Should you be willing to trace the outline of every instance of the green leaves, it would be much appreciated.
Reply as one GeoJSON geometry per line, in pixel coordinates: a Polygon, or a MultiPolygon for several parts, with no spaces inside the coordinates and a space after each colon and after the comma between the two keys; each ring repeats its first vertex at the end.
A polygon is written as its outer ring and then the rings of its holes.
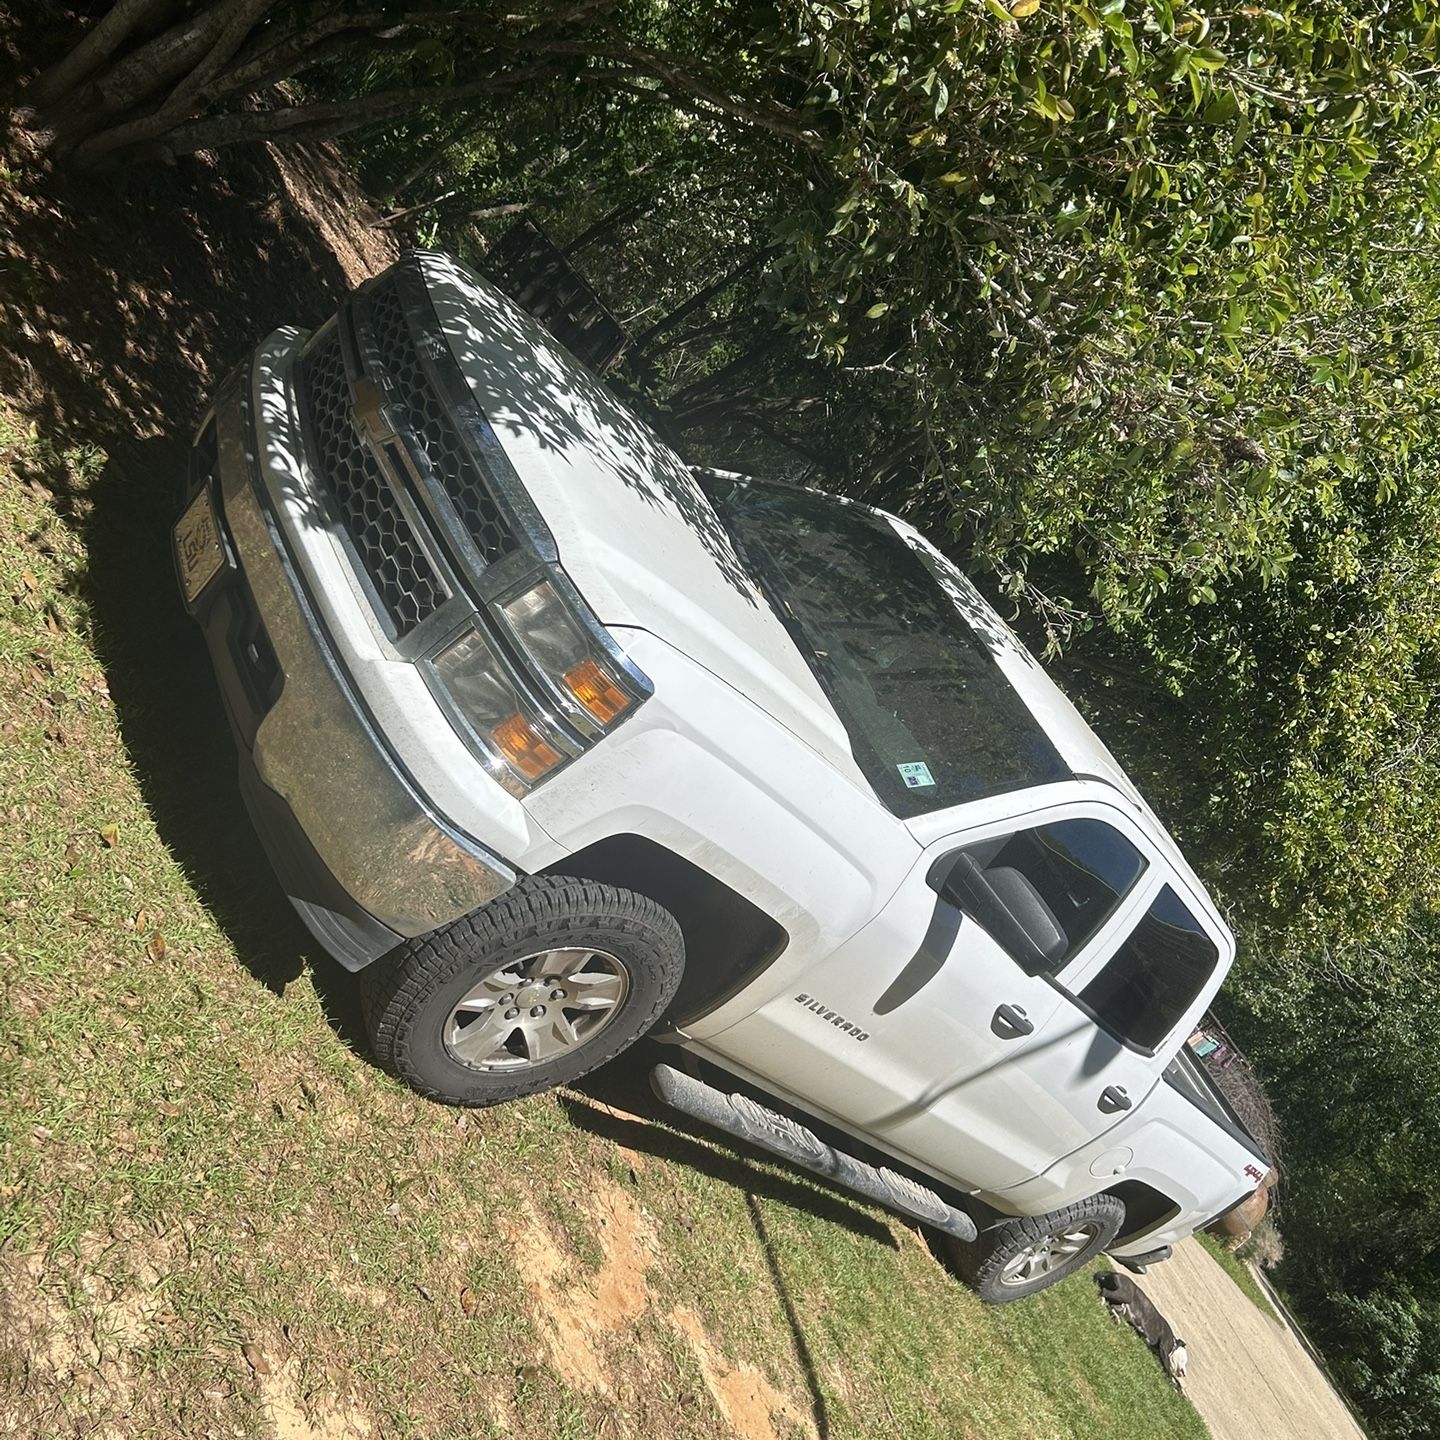
{"type": "Polygon", "coordinates": [[[1099,17],[1101,25],[1113,36],[1118,45],[1124,67],[1133,73],[1140,68],[1141,58],[1135,43],[1133,27],[1125,16],[1121,5],[1116,4],[1112,2],[1101,9],[1099,17]]]}
{"type": "Polygon", "coordinates": [[[1285,1264],[1280,1274],[1310,1333],[1323,1348],[1329,1367],[1362,1410],[1368,1432],[1385,1440],[1421,1440],[1440,1431],[1440,1292],[1434,1260],[1440,1255],[1440,1209],[1431,1178],[1440,1164],[1440,1094],[1440,1030],[1433,1024],[1440,970],[1440,938],[1434,913],[1415,914],[1402,937],[1340,951],[1295,967],[1290,995],[1270,1004],[1247,1004],[1252,995],[1240,993],[1242,1040],[1262,1068],[1283,1136],[1285,1264]]]}
{"type": "Polygon", "coordinates": [[[1367,29],[1347,3],[1283,4],[1272,10],[1112,3],[1054,4],[1017,16],[1013,4],[947,11],[911,4],[908,37],[882,34],[860,10],[828,31],[852,61],[839,91],[866,101],[836,110],[835,172],[870,176],[861,242],[847,229],[817,243],[804,274],[784,255],[775,266],[785,318],[851,367],[844,412],[866,408],[877,451],[907,453],[905,467],[877,474],[851,445],[841,466],[849,484],[958,536],[968,562],[1032,601],[1036,639],[1053,650],[1114,649],[1136,684],[1173,711],[1145,742],[1142,770],[1182,774],[1203,755],[1202,777],[1178,782],[1194,848],[1231,902],[1282,953],[1293,936],[1365,934],[1403,914],[1418,893],[1440,889],[1440,801],[1416,804],[1415,793],[1440,794],[1440,759],[1425,741],[1423,673],[1439,672],[1437,605],[1425,577],[1440,573],[1440,479],[1415,457],[1440,454],[1440,308],[1432,247],[1440,243],[1440,198],[1425,158],[1440,149],[1440,94],[1423,80],[1422,35],[1367,29]],[[880,365],[896,346],[894,310],[850,328],[832,297],[866,295],[865,276],[906,297],[906,378],[880,365]],[[903,74],[944,67],[949,101],[937,120],[931,92],[875,91],[862,57],[879,49],[903,74]],[[1377,790],[1370,779],[1388,755],[1406,783],[1377,790]]]}

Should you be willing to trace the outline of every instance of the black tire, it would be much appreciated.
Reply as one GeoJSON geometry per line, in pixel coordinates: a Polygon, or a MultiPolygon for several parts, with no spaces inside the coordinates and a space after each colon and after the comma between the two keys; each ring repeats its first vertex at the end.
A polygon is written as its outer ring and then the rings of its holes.
{"type": "Polygon", "coordinates": [[[1114,1196],[1103,1194],[1087,1198],[1061,1210],[1043,1216],[1011,1218],[982,1233],[976,1243],[955,1245],[955,1261],[963,1277],[987,1304],[1004,1304],[1028,1297],[1081,1270],[1113,1241],[1125,1220],[1125,1206],[1114,1196]],[[1022,1261],[1019,1273],[1007,1274],[1007,1268],[1049,1242],[1084,1234],[1085,1242],[1049,1269],[1027,1276],[1022,1272],[1029,1267],[1022,1261]]]}
{"type": "MultiPolygon", "coordinates": [[[[361,973],[362,1003],[375,1055],[382,1065],[422,1095],[456,1106],[483,1107],[534,1094],[574,1080],[618,1055],[653,1026],[676,993],[684,968],[684,943],[677,921],[653,900],[629,891],[584,880],[557,876],[524,878],[502,896],[475,913],[423,937],[408,941],[361,973]],[[462,1063],[446,1039],[460,1034],[456,1008],[476,987],[506,985],[506,972],[522,974],[546,952],[594,950],[604,972],[623,971],[623,992],[591,1038],[580,1038],[554,1058],[529,1058],[530,1044],[519,1031],[505,1043],[515,1049],[518,1058],[462,1063]]],[[[483,999],[491,1032],[503,1029],[494,1001],[483,999]]],[[[553,1009],[592,1025],[595,1018],[561,1005],[553,1009]]],[[[527,979],[526,1005],[549,997],[530,994],[527,979]]]]}

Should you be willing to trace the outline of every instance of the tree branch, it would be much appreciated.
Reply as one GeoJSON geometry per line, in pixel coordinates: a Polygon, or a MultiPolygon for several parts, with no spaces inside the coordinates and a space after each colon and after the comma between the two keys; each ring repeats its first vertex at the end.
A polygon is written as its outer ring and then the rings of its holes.
{"type": "Polygon", "coordinates": [[[117,0],[100,20],[66,55],[36,78],[29,88],[26,100],[41,108],[53,104],[92,76],[137,32],[164,18],[175,6],[177,0],[117,0]]]}
{"type": "MultiPolygon", "coordinates": [[[[802,126],[791,111],[750,102],[725,90],[716,80],[693,74],[685,69],[680,58],[667,53],[619,44],[540,40],[522,36],[508,43],[521,50],[586,59],[609,60],[636,74],[644,75],[658,82],[672,101],[682,95],[749,127],[762,129],[809,150],[818,150],[821,144],[819,136],[802,126]]],[[[580,78],[591,78],[583,71],[580,78]]]]}
{"type": "Polygon", "coordinates": [[[207,117],[176,126],[158,123],[158,116],[116,127],[86,141],[73,153],[77,166],[96,165],[116,152],[141,146],[167,160],[199,150],[258,140],[281,142],[302,139],[328,139],[369,124],[388,122],[423,106],[442,104],[512,91],[552,72],[549,67],[537,66],[494,73],[478,81],[448,88],[418,87],[377,93],[354,100],[327,102],[207,117]]]}
{"type": "Polygon", "coordinates": [[[259,92],[342,50],[360,39],[383,29],[395,29],[397,22],[381,12],[348,13],[337,3],[318,14],[308,11],[305,20],[294,24],[277,36],[265,36],[265,43],[242,49],[234,67],[219,76],[206,92],[206,104],[235,95],[259,92]]]}
{"type": "Polygon", "coordinates": [[[275,0],[232,0],[232,12],[220,27],[211,46],[199,63],[177,85],[161,108],[166,111],[182,112],[188,109],[191,99],[201,94],[210,81],[223,69],[240,49],[249,35],[263,20],[267,11],[273,7],[275,0]]]}

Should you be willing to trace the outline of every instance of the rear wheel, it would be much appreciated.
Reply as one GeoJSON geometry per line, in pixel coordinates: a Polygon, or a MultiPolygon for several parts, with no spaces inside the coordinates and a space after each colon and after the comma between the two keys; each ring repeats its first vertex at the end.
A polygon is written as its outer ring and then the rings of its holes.
{"type": "Polygon", "coordinates": [[[684,943],[674,917],[648,898],[618,888],[566,877],[530,877],[470,917],[405,944],[362,974],[362,997],[376,1058],[418,1092],[453,1105],[484,1106],[536,1093],[576,1079],[620,1053],[652,1027],[674,996],[684,969],[684,943]]]}
{"type": "Polygon", "coordinates": [[[1045,1216],[1012,1218],[981,1234],[975,1243],[956,1246],[956,1262],[965,1278],[987,1304],[1003,1304],[1032,1295],[1079,1271],[1114,1240],[1124,1222],[1124,1203],[1110,1195],[1097,1195],[1045,1216]]]}

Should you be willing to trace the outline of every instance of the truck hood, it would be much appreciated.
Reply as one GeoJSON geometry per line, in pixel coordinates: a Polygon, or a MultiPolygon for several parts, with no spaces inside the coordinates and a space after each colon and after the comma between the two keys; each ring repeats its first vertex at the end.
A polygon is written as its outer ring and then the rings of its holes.
{"type": "Polygon", "coordinates": [[[803,658],[742,566],[718,517],[681,458],[536,322],[494,286],[445,255],[426,254],[423,267],[435,312],[451,349],[507,456],[555,538],[560,564],[605,625],[643,629],[657,636],[750,699],[859,785],[869,789],[851,754],[848,736],[803,658]]]}

